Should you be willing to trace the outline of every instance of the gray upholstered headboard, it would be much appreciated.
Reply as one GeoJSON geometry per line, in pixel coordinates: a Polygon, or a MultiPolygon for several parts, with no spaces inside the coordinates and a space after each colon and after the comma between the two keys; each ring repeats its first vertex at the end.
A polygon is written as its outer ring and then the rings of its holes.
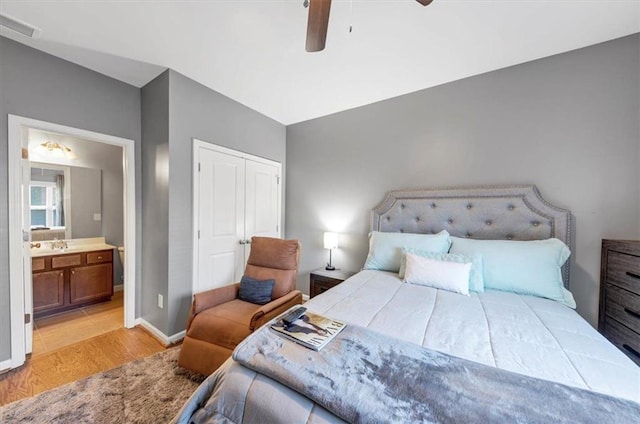
{"type": "MultiPolygon", "coordinates": [[[[513,185],[511,186],[492,186],[464,188],[453,188],[389,191],[382,202],[372,210],[371,231],[419,233],[428,234],[446,230],[453,236],[479,239],[536,240],[554,237],[560,239],[571,249],[571,212],[554,206],[544,200],[534,185],[513,185]]],[[[569,288],[569,279],[570,265],[568,260],[563,269],[563,278],[565,287],[569,288]]]]}

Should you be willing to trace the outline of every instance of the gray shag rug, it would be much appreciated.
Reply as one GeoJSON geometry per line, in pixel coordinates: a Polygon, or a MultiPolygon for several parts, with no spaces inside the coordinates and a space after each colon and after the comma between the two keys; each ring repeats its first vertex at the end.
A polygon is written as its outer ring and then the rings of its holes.
{"type": "Polygon", "coordinates": [[[20,400],[0,408],[0,423],[152,423],[165,423],[170,421],[205,377],[177,366],[178,346],[162,352],[42,393],[30,398],[20,400]]]}

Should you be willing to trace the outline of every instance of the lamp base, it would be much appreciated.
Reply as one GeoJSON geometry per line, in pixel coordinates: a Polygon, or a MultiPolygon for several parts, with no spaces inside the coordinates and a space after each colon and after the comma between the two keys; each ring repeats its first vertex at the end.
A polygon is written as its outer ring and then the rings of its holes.
{"type": "Polygon", "coordinates": [[[329,264],[325,267],[325,270],[334,271],[336,268],[333,266],[329,264]]]}

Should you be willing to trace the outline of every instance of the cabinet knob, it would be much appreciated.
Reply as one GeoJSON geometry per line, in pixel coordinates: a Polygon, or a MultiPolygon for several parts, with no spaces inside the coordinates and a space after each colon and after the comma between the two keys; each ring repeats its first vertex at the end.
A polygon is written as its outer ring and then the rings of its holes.
{"type": "Polygon", "coordinates": [[[60,272],[59,275],[61,277],[63,277],[64,273],[62,272],[60,272]]]}
{"type": "Polygon", "coordinates": [[[97,259],[99,260],[103,258],[102,256],[98,256],[97,259]]]}
{"type": "Polygon", "coordinates": [[[71,270],[71,274],[75,274],[75,270],[71,270]]]}

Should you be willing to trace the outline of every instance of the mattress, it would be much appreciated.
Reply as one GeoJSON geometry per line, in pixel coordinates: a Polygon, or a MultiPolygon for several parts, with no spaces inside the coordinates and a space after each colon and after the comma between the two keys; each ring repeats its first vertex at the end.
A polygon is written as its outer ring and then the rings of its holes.
{"type": "MultiPolygon", "coordinates": [[[[379,271],[363,271],[305,304],[310,311],[374,330],[427,348],[487,365],[580,388],[640,402],[640,368],[609,342],[569,307],[550,300],[504,292],[490,291],[467,296],[423,286],[402,283],[396,274],[379,271]]],[[[184,422],[193,415],[228,422],[278,421],[295,422],[340,422],[338,418],[294,391],[270,379],[229,360],[198,389],[175,421],[184,422]]]]}

